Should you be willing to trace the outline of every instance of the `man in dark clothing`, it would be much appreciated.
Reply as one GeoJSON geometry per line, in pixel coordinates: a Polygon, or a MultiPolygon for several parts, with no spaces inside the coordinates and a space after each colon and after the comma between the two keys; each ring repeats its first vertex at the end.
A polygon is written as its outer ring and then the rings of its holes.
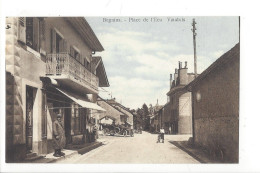
{"type": "Polygon", "coordinates": [[[62,150],[65,146],[66,141],[65,137],[64,128],[61,120],[61,116],[62,118],[61,114],[58,114],[57,117],[57,121],[56,119],[53,123],[53,145],[55,152],[53,155],[53,156],[58,157],[64,156],[66,154],[62,152],[61,153],[61,148],[62,150]]]}

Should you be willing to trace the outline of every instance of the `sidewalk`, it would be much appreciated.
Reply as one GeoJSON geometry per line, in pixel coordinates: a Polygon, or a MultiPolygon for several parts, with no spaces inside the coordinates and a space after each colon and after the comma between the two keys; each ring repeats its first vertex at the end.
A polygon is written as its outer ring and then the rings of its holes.
{"type": "Polygon", "coordinates": [[[65,153],[65,156],[59,157],[55,157],[54,158],[53,153],[50,153],[45,156],[43,156],[43,158],[30,162],[26,162],[29,163],[55,163],[55,162],[67,159],[79,154],[84,154],[88,152],[105,144],[107,142],[103,140],[97,140],[97,142],[94,142],[81,145],[72,145],[66,146],[66,148],[61,151],[65,153]]]}
{"type": "Polygon", "coordinates": [[[190,145],[188,141],[168,141],[173,144],[177,147],[184,151],[197,160],[202,163],[221,163],[221,162],[215,159],[214,159],[209,155],[205,149],[199,147],[193,146],[190,145]]]}

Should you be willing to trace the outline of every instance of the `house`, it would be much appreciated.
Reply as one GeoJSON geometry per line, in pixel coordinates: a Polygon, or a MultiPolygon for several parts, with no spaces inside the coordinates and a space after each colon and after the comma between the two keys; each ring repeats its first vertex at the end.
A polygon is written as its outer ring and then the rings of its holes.
{"type": "Polygon", "coordinates": [[[7,29],[6,30],[6,162],[20,162],[33,155],[42,155],[53,152],[52,145],[52,122],[55,120],[58,113],[62,114],[65,131],[67,145],[87,142],[91,142],[89,136],[98,118],[94,116],[94,112],[106,111],[96,104],[98,92],[98,87],[108,87],[109,84],[101,57],[95,58],[93,55],[104,50],[97,37],[84,17],[8,17],[6,20],[7,29]]]}
{"type": "Polygon", "coordinates": [[[238,163],[239,145],[239,83],[240,45],[238,44],[224,54],[213,63],[194,80],[190,84],[185,87],[192,92],[193,111],[193,135],[194,143],[207,149],[210,153],[223,161],[223,162],[238,163]]]}
{"type": "Polygon", "coordinates": [[[188,73],[187,62],[185,62],[185,66],[183,68],[182,66],[182,62],[179,62],[179,69],[175,69],[174,78],[172,82],[172,76],[170,76],[170,91],[166,94],[169,98],[169,102],[165,105],[162,111],[162,125],[166,132],[172,134],[191,134],[192,132],[192,107],[191,92],[187,91],[184,87],[188,84],[194,79],[195,75],[192,73],[188,73]]]}
{"type": "Polygon", "coordinates": [[[150,123],[151,121],[150,126],[150,131],[153,132],[158,132],[160,130],[159,115],[159,111],[162,107],[163,109],[163,105],[159,105],[158,102],[158,98],[157,101],[156,105],[151,108],[150,112],[152,112],[151,118],[149,119],[151,119],[150,123]]]}
{"type": "Polygon", "coordinates": [[[103,112],[100,112],[99,115],[99,120],[101,125],[103,120],[104,121],[103,117],[104,118],[107,118],[104,120],[109,120],[110,119],[114,121],[115,125],[120,125],[125,124],[125,123],[127,120],[127,115],[119,109],[113,105],[108,102],[107,100],[103,99],[100,97],[98,97],[97,102],[97,104],[101,107],[107,111],[103,112]]]}
{"type": "Polygon", "coordinates": [[[133,119],[134,115],[131,112],[129,108],[127,108],[121,104],[117,102],[115,98],[111,99],[106,100],[107,104],[108,103],[118,110],[124,113],[125,114],[124,118],[122,115],[122,119],[126,122],[131,126],[132,129],[133,127],[133,119]]]}

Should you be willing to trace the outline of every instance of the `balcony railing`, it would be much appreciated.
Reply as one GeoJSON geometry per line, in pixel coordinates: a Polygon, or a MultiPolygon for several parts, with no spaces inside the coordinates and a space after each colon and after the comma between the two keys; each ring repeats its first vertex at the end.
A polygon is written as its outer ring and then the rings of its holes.
{"type": "Polygon", "coordinates": [[[81,82],[85,85],[90,87],[96,90],[98,90],[99,79],[85,67],[67,53],[59,53],[57,54],[49,54],[47,55],[46,64],[46,75],[51,76],[49,75],[56,76],[67,75],[81,82]]]}

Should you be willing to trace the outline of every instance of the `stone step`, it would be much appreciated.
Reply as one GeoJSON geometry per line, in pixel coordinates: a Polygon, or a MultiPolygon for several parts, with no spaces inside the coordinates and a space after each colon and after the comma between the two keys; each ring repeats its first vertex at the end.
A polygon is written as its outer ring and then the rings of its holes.
{"type": "Polygon", "coordinates": [[[37,156],[37,154],[35,153],[28,153],[27,155],[26,153],[26,158],[31,158],[37,156]]]}
{"type": "Polygon", "coordinates": [[[35,153],[30,153],[29,155],[28,153],[25,159],[25,162],[31,162],[44,158],[44,156],[38,155],[35,153]]]}

